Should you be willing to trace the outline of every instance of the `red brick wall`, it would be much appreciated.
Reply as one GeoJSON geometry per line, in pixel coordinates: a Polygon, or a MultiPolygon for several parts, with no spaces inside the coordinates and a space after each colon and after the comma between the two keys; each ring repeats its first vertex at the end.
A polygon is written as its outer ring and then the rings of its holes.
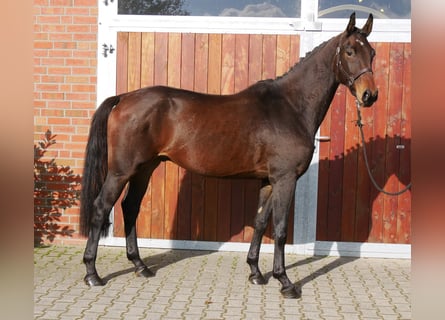
{"type": "MultiPolygon", "coordinates": [[[[55,137],[56,143],[49,148],[45,156],[48,160],[54,158],[58,166],[72,169],[75,174],[81,174],[83,164],[84,150],[88,134],[90,119],[96,107],[97,26],[98,8],[98,0],[34,0],[34,101],[34,137],[35,145],[40,141],[46,131],[50,130],[55,137]]],[[[78,236],[78,206],[76,205],[66,209],[55,208],[61,215],[56,222],[60,229],[66,227],[74,231],[71,237],[56,235],[54,242],[63,243],[84,242],[78,236]]],[[[57,194],[63,190],[54,190],[57,194]]],[[[52,186],[57,189],[57,184],[52,186]]]]}

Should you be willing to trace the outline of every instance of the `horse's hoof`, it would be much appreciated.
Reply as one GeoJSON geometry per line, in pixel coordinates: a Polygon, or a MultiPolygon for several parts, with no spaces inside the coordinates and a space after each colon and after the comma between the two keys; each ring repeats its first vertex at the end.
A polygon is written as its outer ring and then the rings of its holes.
{"type": "Polygon", "coordinates": [[[249,280],[252,284],[259,285],[265,285],[267,282],[263,275],[261,273],[258,273],[254,274],[250,274],[249,276],[249,280]]]}
{"type": "Polygon", "coordinates": [[[149,278],[154,276],[154,274],[151,270],[144,266],[145,267],[140,267],[135,270],[135,272],[136,276],[141,277],[149,278]]]}
{"type": "Polygon", "coordinates": [[[293,285],[285,288],[283,287],[280,291],[283,297],[283,298],[290,299],[297,299],[301,298],[301,294],[302,294],[301,288],[297,288],[297,287],[293,285]]]}
{"type": "Polygon", "coordinates": [[[103,280],[96,274],[92,274],[94,275],[86,275],[84,279],[84,281],[87,285],[91,287],[94,286],[102,286],[105,284],[103,280]]]}

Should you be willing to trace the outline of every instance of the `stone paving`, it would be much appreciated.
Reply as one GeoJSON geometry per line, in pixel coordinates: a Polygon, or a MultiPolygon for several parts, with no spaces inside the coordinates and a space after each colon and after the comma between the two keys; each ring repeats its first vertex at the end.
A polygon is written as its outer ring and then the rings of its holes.
{"type": "Polygon", "coordinates": [[[224,252],[152,249],[140,248],[141,256],[156,276],[147,279],[136,277],[131,264],[126,258],[125,247],[99,247],[97,266],[98,272],[107,282],[105,286],[89,288],[83,282],[85,268],[82,262],[83,246],[52,246],[34,249],[34,319],[41,319],[203,319],[315,319],[411,319],[410,260],[342,257],[312,257],[290,254],[286,255],[287,272],[290,278],[302,287],[302,298],[295,300],[283,299],[279,292],[280,286],[278,281],[271,277],[273,254],[264,253],[260,254],[260,263],[268,284],[261,286],[252,285],[247,280],[249,272],[245,252],[224,252]]]}

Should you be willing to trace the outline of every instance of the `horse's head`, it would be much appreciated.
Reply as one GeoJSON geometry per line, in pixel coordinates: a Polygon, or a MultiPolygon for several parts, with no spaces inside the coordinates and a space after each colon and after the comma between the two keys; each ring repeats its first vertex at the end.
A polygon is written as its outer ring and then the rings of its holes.
{"type": "Polygon", "coordinates": [[[375,55],[375,51],[367,40],[367,36],[372,32],[373,17],[371,13],[365,25],[360,29],[355,26],[355,13],[350,15],[350,20],[346,29],[341,35],[334,60],[334,68],[338,81],[348,87],[357,100],[360,105],[368,107],[372,105],[377,100],[378,92],[374,81],[372,67],[372,62],[375,55]]]}

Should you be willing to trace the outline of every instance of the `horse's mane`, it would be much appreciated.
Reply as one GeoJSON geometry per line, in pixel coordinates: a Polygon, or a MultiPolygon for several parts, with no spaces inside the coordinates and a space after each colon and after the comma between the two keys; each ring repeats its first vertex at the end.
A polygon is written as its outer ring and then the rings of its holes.
{"type": "Polygon", "coordinates": [[[293,65],[288,71],[281,75],[276,77],[275,79],[268,79],[260,80],[249,87],[245,90],[254,90],[261,94],[268,92],[269,94],[275,92],[276,88],[275,85],[276,81],[286,77],[290,73],[301,67],[306,63],[322,49],[329,43],[331,39],[320,44],[310,51],[306,53],[305,57],[300,58],[300,60],[293,65]]]}
{"type": "Polygon", "coordinates": [[[305,63],[319,51],[325,47],[330,40],[327,40],[319,45],[313,49],[311,51],[307,52],[305,56],[300,58],[300,60],[293,65],[287,72],[282,75],[281,75],[276,78],[277,80],[287,76],[290,72],[294,71],[296,68],[301,67],[305,63]]]}

